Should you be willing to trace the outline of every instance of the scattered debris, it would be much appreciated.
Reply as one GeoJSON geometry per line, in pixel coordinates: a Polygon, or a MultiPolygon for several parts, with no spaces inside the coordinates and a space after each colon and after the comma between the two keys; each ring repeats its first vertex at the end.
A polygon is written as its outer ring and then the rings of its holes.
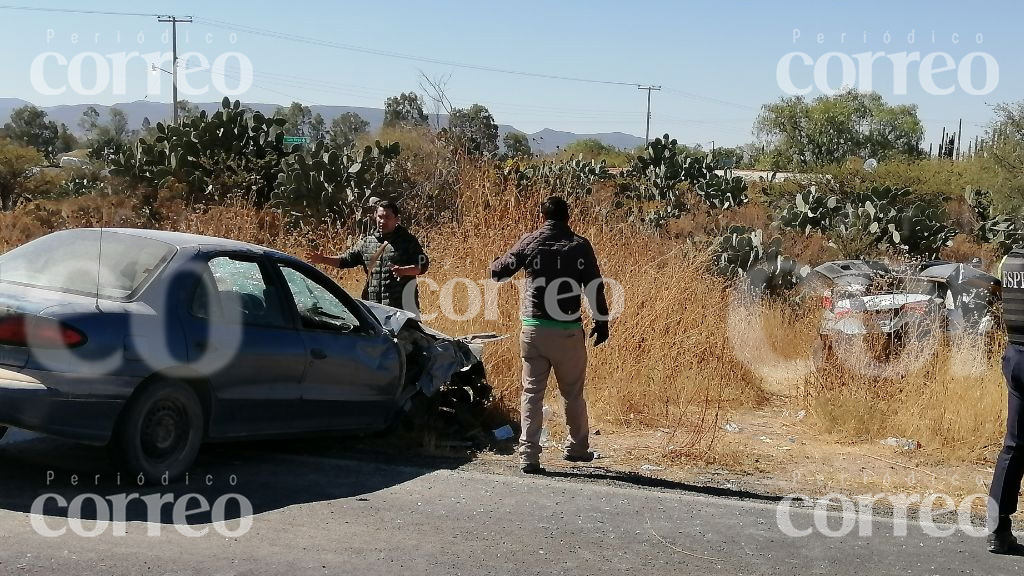
{"type": "Polygon", "coordinates": [[[764,442],[767,443],[773,443],[773,440],[770,438],[766,436],[760,436],[759,439],[764,442]]]}
{"type": "Polygon", "coordinates": [[[664,468],[648,464],[645,464],[640,467],[641,472],[642,471],[656,471],[663,470],[664,468]]]}
{"type": "Polygon", "coordinates": [[[894,437],[890,437],[881,441],[881,444],[895,447],[910,451],[911,450],[915,450],[921,448],[920,442],[914,439],[910,439],[894,437]]]}
{"type": "Polygon", "coordinates": [[[790,443],[794,444],[797,442],[797,438],[793,436],[791,436],[786,440],[790,443]]]}
{"type": "Polygon", "coordinates": [[[592,435],[597,436],[601,435],[601,430],[599,429],[595,429],[594,431],[593,429],[592,435]]]}
{"type": "Polygon", "coordinates": [[[510,425],[506,425],[496,429],[492,432],[495,439],[499,441],[510,439],[514,437],[514,432],[510,425]]]}
{"type": "Polygon", "coordinates": [[[723,429],[729,432],[735,433],[740,431],[740,427],[736,423],[730,422],[723,426],[723,429]]]}
{"type": "Polygon", "coordinates": [[[796,412],[795,418],[798,420],[802,420],[806,415],[806,410],[800,410],[797,414],[796,412]]]}

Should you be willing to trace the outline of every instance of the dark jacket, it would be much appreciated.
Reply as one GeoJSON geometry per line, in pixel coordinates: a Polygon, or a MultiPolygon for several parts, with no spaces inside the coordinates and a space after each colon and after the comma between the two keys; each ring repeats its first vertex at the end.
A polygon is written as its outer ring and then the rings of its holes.
{"type": "Polygon", "coordinates": [[[1019,346],[1024,346],[1024,249],[1014,249],[1003,261],[1000,268],[1001,289],[1003,308],[1003,319],[1006,326],[1009,342],[1019,346]]]}
{"type": "Polygon", "coordinates": [[[389,268],[394,265],[402,266],[419,265],[422,273],[426,272],[429,265],[429,260],[416,237],[400,224],[389,235],[368,235],[340,256],[339,267],[344,268],[362,266],[367,273],[367,280],[362,293],[362,299],[418,313],[418,296],[415,277],[396,277],[389,268]],[[381,245],[385,240],[389,244],[378,258],[373,270],[366,270],[381,245]],[[403,303],[403,293],[410,284],[409,290],[412,298],[411,302],[403,303]],[[414,304],[416,309],[411,309],[414,304]]]}
{"type": "Polygon", "coordinates": [[[587,239],[574,233],[567,224],[548,220],[541,228],[522,237],[508,253],[491,263],[491,279],[501,282],[507,281],[520,269],[524,269],[527,279],[527,292],[523,298],[521,313],[522,318],[564,321],[580,321],[581,292],[585,291],[597,320],[607,320],[608,312],[604,284],[593,247],[587,239]]]}

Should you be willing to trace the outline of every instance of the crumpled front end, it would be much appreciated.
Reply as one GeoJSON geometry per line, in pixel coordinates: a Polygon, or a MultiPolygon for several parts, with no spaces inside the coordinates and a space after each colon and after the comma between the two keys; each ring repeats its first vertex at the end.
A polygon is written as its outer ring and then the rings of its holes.
{"type": "Polygon", "coordinates": [[[449,336],[423,325],[415,315],[406,311],[367,301],[361,301],[380,322],[384,328],[396,338],[402,347],[407,359],[406,382],[413,383],[412,392],[421,391],[428,397],[433,396],[444,387],[454,382],[458,374],[478,373],[481,377],[473,379],[483,381],[473,387],[481,394],[486,386],[486,395],[489,396],[490,389],[483,376],[482,356],[485,343],[502,339],[506,337],[494,334],[475,334],[457,338],[449,336]]]}

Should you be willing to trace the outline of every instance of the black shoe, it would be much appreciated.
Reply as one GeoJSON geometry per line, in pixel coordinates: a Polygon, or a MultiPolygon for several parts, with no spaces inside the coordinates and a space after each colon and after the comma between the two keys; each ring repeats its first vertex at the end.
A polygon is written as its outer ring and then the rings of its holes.
{"type": "Polygon", "coordinates": [[[584,453],[577,455],[569,454],[565,454],[563,457],[564,460],[570,462],[592,462],[596,457],[596,453],[592,451],[588,451],[584,453]]]}
{"type": "Polygon", "coordinates": [[[988,535],[987,540],[988,551],[997,554],[1005,554],[1011,552],[1017,545],[1017,540],[1009,530],[1004,532],[994,532],[988,535]]]}
{"type": "Polygon", "coordinates": [[[538,463],[523,463],[521,467],[521,471],[526,474],[545,474],[545,469],[538,463]]]}

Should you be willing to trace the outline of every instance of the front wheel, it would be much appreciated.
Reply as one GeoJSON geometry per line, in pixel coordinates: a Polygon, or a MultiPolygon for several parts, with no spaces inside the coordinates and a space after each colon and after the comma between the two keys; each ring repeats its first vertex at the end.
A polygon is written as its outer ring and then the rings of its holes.
{"type": "Polygon", "coordinates": [[[115,441],[116,452],[131,475],[139,475],[148,483],[166,480],[173,481],[182,476],[194,463],[202,441],[203,431],[203,409],[195,393],[186,383],[178,381],[162,381],[153,384],[131,399],[126,407],[115,441]]]}

